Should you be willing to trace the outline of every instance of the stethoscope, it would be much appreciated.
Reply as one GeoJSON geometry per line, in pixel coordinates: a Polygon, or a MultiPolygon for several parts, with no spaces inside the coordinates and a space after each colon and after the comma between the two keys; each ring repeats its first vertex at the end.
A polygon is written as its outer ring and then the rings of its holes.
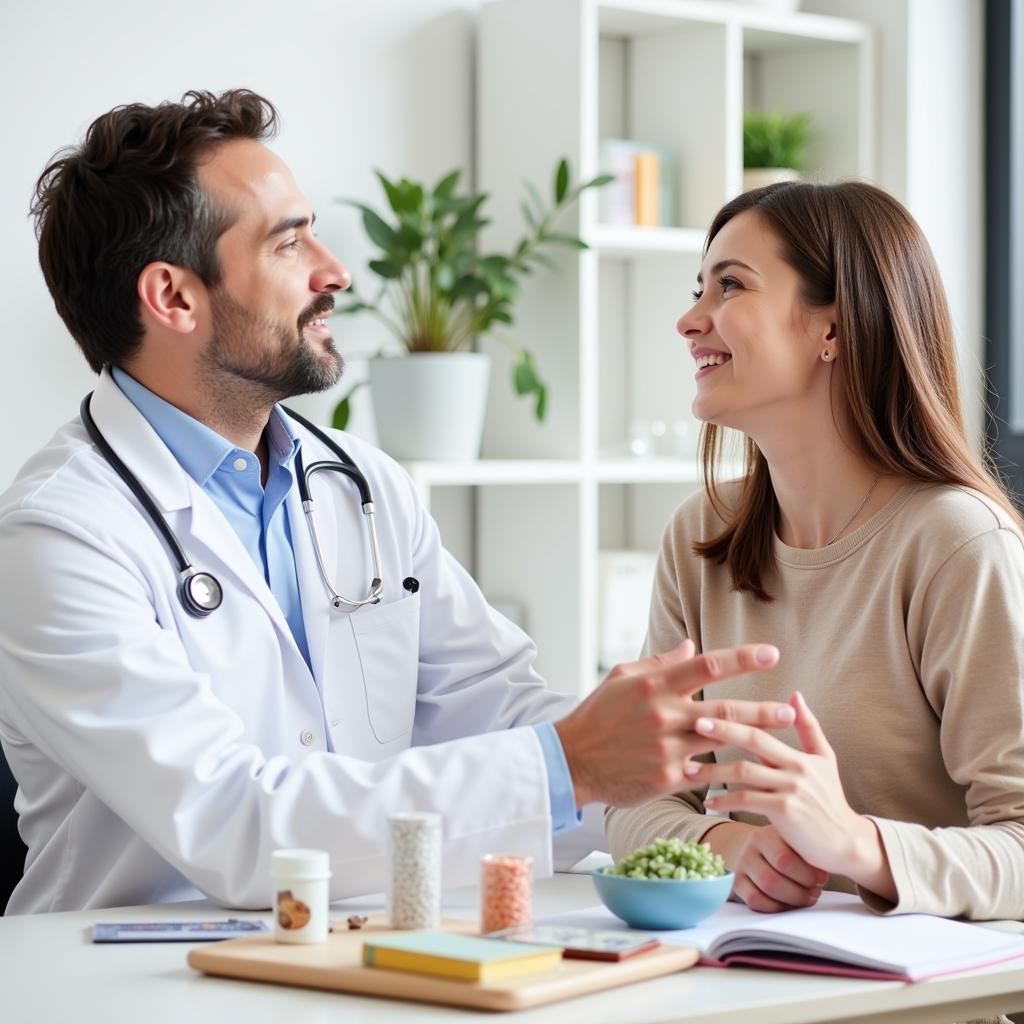
{"type": "MultiPolygon", "coordinates": [[[[384,592],[372,495],[366,479],[347,453],[319,428],[290,409],[283,409],[289,416],[304,426],[336,455],[339,461],[317,461],[305,469],[300,449],[296,458],[296,472],[301,502],[309,528],[319,572],[329,595],[332,607],[338,610],[379,603],[384,592]],[[369,595],[361,600],[345,598],[333,588],[325,568],[313,518],[313,502],[309,489],[309,479],[321,470],[338,472],[350,478],[359,490],[361,507],[368,524],[373,572],[369,595]]],[[[218,608],[223,601],[223,589],[215,576],[191,565],[171,528],[144,487],[113,450],[97,426],[90,412],[91,391],[81,402],[80,415],[88,434],[103,456],[139,501],[153,524],[166,542],[178,573],[178,596],[186,611],[196,617],[205,617],[218,608]]],[[[408,590],[418,589],[418,582],[411,578],[402,584],[408,590]]]]}

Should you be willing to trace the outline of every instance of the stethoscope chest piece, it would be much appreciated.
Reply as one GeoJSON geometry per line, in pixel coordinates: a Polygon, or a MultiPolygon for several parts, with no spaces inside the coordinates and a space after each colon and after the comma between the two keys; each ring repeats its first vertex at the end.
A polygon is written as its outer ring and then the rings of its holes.
{"type": "Polygon", "coordinates": [[[193,571],[182,577],[179,589],[182,601],[187,611],[197,617],[204,617],[219,608],[223,599],[222,587],[216,577],[209,573],[201,571],[193,571]]]}

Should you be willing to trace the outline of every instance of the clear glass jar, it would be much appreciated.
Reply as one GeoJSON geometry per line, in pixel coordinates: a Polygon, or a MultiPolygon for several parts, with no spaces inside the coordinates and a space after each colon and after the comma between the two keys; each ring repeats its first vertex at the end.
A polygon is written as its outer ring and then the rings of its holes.
{"type": "Polygon", "coordinates": [[[442,865],[442,820],[440,815],[427,812],[396,813],[389,818],[388,869],[389,874],[388,915],[390,926],[395,929],[422,929],[437,928],[440,922],[442,865]]]}
{"type": "Polygon", "coordinates": [[[528,925],[532,922],[533,863],[532,857],[513,855],[485,855],[481,862],[481,933],[486,934],[495,931],[528,925]]]}

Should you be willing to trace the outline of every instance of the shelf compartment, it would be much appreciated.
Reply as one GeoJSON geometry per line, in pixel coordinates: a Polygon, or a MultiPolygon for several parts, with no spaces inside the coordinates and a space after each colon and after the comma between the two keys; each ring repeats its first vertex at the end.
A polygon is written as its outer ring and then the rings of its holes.
{"type": "Polygon", "coordinates": [[[730,32],[726,23],[597,6],[597,114],[594,153],[596,167],[602,139],[622,139],[652,144],[669,151],[673,210],[665,225],[683,228],[708,223],[727,197],[726,183],[729,151],[729,105],[727,93],[719,86],[708,89],[708,82],[721,82],[723,68],[728,62],[730,32]]]}
{"type": "Polygon", "coordinates": [[[700,254],[667,255],[659,259],[627,259],[609,253],[599,256],[597,293],[598,395],[597,451],[606,456],[619,451],[623,457],[649,456],[694,459],[700,425],[690,410],[696,393],[695,368],[687,343],[676,332],[677,319],[692,305],[700,254]],[[663,438],[648,437],[651,426],[660,423],[664,426],[663,438]],[[637,443],[646,438],[651,442],[647,450],[637,450],[637,443]]]}
{"type": "Polygon", "coordinates": [[[753,27],[743,29],[743,108],[765,111],[779,109],[789,114],[807,112],[813,121],[804,176],[811,180],[828,181],[852,177],[870,177],[873,163],[869,113],[870,37],[862,26],[843,24],[815,37],[753,27]],[[808,82],[815,82],[815,88],[808,88],[808,82]]]}
{"type": "Polygon", "coordinates": [[[584,679],[579,657],[583,603],[588,600],[580,575],[584,546],[581,540],[581,488],[577,485],[524,485],[512,488],[484,485],[477,492],[478,535],[491,540],[479,547],[475,570],[476,579],[489,600],[512,602],[523,610],[523,627],[538,647],[536,668],[553,689],[579,694],[589,682],[589,671],[584,679]]]}
{"type": "Polygon", "coordinates": [[[621,225],[596,224],[584,232],[584,240],[600,253],[628,257],[640,257],[648,255],[689,255],[702,253],[706,230],[702,228],[644,227],[621,225]]]}
{"type": "Polygon", "coordinates": [[[638,484],[602,484],[598,490],[598,569],[595,588],[595,615],[598,626],[590,659],[599,674],[606,672],[619,662],[635,660],[639,656],[646,630],[657,559],[665,529],[679,505],[699,489],[696,483],[648,483],[638,484]]]}

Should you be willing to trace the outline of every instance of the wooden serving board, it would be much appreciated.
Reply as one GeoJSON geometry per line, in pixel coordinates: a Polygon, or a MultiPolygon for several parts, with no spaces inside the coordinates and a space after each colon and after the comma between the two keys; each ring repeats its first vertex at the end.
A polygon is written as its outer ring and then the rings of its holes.
{"type": "MultiPolygon", "coordinates": [[[[260,935],[201,945],[188,952],[188,965],[207,974],[366,995],[498,1011],[519,1010],[623,985],[687,969],[699,959],[696,949],[666,946],[615,963],[565,958],[557,969],[535,975],[485,983],[479,983],[364,966],[362,962],[362,945],[367,937],[394,934],[381,920],[373,920],[361,929],[331,933],[324,944],[292,945],[275,942],[272,936],[260,935]]],[[[473,922],[447,919],[441,923],[445,930],[466,934],[478,934],[473,922]]]]}

